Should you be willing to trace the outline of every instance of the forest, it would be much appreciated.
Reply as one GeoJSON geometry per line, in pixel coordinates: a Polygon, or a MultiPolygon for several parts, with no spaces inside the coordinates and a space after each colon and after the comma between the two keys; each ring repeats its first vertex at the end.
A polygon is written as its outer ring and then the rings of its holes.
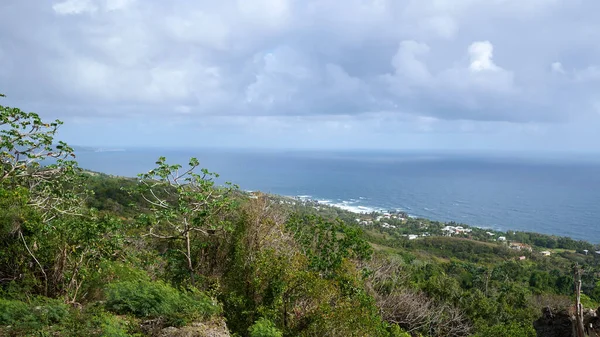
{"type": "Polygon", "coordinates": [[[366,226],[357,224],[356,215],[342,210],[260,193],[246,193],[233,184],[216,185],[217,174],[203,168],[196,157],[181,165],[158,157],[155,168],[134,178],[115,177],[79,168],[73,148],[57,139],[61,121],[44,122],[38,114],[0,105],[0,336],[390,336],[536,336],[533,322],[541,316],[543,307],[567,311],[574,303],[574,267],[582,269],[581,301],[586,308],[597,308],[600,301],[599,266],[594,244],[535,233],[508,232],[505,238],[532,246],[531,251],[515,251],[505,243],[491,240],[484,230],[473,229],[469,234],[448,237],[440,230],[445,224],[425,219],[405,219],[394,223],[395,228],[384,228],[375,222],[366,226]],[[429,234],[410,241],[406,233],[429,234]],[[540,254],[550,249],[550,257],[540,254]]]}

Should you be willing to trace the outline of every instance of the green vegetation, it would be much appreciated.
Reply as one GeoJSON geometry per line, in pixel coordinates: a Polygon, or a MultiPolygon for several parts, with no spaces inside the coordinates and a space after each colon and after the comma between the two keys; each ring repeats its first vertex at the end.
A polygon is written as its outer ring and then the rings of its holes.
{"type": "Polygon", "coordinates": [[[564,308],[572,304],[572,265],[584,266],[582,302],[590,308],[600,303],[600,286],[595,277],[600,271],[594,245],[584,242],[532,233],[503,233],[468,227],[450,236],[444,226],[460,226],[407,217],[404,213],[358,215],[306,201],[261,194],[245,194],[229,183],[219,187],[213,182],[217,175],[199,167],[199,161],[192,158],[186,167],[168,163],[166,158],[158,158],[156,168],[133,179],[113,177],[79,169],[71,147],[53,139],[61,122],[45,123],[36,115],[0,105],[0,336],[164,336],[171,329],[225,322],[230,333],[237,336],[536,336],[532,324],[544,306],[564,308]],[[528,244],[517,251],[508,242],[528,244]],[[550,249],[550,256],[543,256],[540,251],[550,249]]]}
{"type": "Polygon", "coordinates": [[[264,318],[261,318],[254,324],[249,328],[250,337],[282,337],[283,335],[281,331],[277,329],[274,323],[264,318]]]}
{"type": "Polygon", "coordinates": [[[207,295],[198,291],[182,292],[162,282],[138,281],[125,281],[107,285],[106,291],[106,308],[112,312],[123,315],[130,314],[139,318],[162,318],[168,325],[179,326],[192,322],[196,319],[201,320],[221,313],[221,308],[207,295]]]}

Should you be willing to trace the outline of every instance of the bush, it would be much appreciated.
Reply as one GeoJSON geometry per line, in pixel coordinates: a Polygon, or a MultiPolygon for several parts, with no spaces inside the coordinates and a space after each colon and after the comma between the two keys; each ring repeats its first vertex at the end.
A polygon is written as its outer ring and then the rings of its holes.
{"type": "Polygon", "coordinates": [[[116,317],[106,314],[105,314],[100,317],[101,336],[112,337],[127,337],[132,336],[127,333],[127,326],[123,321],[116,317]]]}
{"type": "Polygon", "coordinates": [[[26,332],[38,330],[50,325],[59,324],[70,314],[67,306],[59,300],[43,299],[36,299],[31,303],[26,303],[21,301],[0,299],[0,326],[10,326],[12,331],[26,332]]]}
{"type": "Polygon", "coordinates": [[[81,298],[87,302],[91,302],[101,300],[103,299],[106,286],[108,284],[126,281],[138,281],[140,280],[150,282],[150,278],[147,272],[139,268],[133,266],[134,262],[130,262],[130,264],[118,261],[105,260],[100,262],[97,269],[90,272],[83,285],[80,293],[84,294],[81,298]]]}
{"type": "Polygon", "coordinates": [[[118,314],[130,314],[139,318],[161,318],[165,319],[167,324],[178,326],[183,325],[189,322],[197,319],[206,318],[221,312],[221,308],[209,297],[200,291],[181,292],[163,282],[137,281],[125,281],[108,285],[106,292],[106,308],[109,310],[118,314]]]}
{"type": "Polygon", "coordinates": [[[525,325],[513,322],[509,324],[500,324],[488,327],[483,327],[480,331],[476,336],[479,337],[535,337],[536,335],[535,329],[533,328],[533,324],[529,325],[525,325]]]}
{"type": "Polygon", "coordinates": [[[411,335],[407,332],[403,331],[398,325],[394,324],[388,327],[389,333],[390,333],[390,337],[411,337],[411,335]]]}
{"type": "Polygon", "coordinates": [[[273,322],[265,318],[261,318],[252,325],[249,329],[250,337],[282,337],[283,333],[279,330],[277,328],[273,322]]]}

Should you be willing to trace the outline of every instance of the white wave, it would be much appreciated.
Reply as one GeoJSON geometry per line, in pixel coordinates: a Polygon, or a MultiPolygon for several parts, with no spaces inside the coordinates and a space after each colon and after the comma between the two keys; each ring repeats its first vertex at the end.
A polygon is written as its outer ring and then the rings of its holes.
{"type": "Polygon", "coordinates": [[[313,197],[310,195],[298,195],[296,196],[295,197],[295,198],[302,199],[310,199],[313,197]]]}
{"type": "Polygon", "coordinates": [[[325,199],[321,199],[316,201],[319,203],[325,205],[342,209],[353,213],[360,214],[365,214],[370,213],[374,211],[378,211],[378,209],[373,207],[362,205],[357,204],[359,201],[345,200],[334,202],[331,200],[325,199]]]}
{"type": "Polygon", "coordinates": [[[353,198],[346,200],[341,200],[339,199],[335,201],[331,199],[319,199],[315,198],[311,195],[297,195],[292,198],[303,201],[315,201],[320,204],[327,206],[335,207],[344,210],[354,213],[359,214],[368,214],[373,212],[382,213],[387,213],[390,209],[394,209],[399,212],[405,210],[401,208],[389,208],[370,206],[365,205],[360,203],[368,198],[364,197],[360,197],[357,199],[353,198]]]}

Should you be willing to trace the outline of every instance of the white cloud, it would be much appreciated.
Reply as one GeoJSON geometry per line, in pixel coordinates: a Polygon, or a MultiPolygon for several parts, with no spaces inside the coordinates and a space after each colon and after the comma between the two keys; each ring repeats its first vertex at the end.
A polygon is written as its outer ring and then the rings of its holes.
{"type": "Polygon", "coordinates": [[[223,20],[220,16],[200,11],[186,13],[183,15],[170,15],[165,20],[165,25],[169,33],[179,42],[207,48],[223,49],[226,48],[230,31],[230,27],[223,20]]]}
{"type": "Polygon", "coordinates": [[[246,101],[250,103],[257,104],[270,108],[275,105],[286,104],[293,104],[291,101],[300,90],[303,85],[302,82],[310,80],[312,75],[302,56],[290,47],[285,46],[261,55],[256,55],[254,62],[257,73],[253,82],[246,89],[246,101]]]}
{"type": "Polygon", "coordinates": [[[438,15],[426,19],[420,22],[421,28],[425,31],[434,33],[435,35],[445,39],[453,39],[458,32],[459,28],[458,24],[455,19],[450,16],[444,15],[438,15]]]}
{"type": "Polygon", "coordinates": [[[349,75],[343,68],[338,65],[334,64],[327,64],[325,67],[325,75],[328,81],[328,86],[331,91],[341,94],[349,94],[357,92],[360,88],[361,84],[360,80],[349,75]]]}
{"type": "Polygon", "coordinates": [[[493,63],[493,45],[488,41],[482,41],[478,42],[475,42],[470,45],[468,50],[470,57],[470,64],[469,69],[474,72],[487,71],[497,71],[500,69],[493,63]]]}
{"type": "Polygon", "coordinates": [[[553,62],[551,65],[551,69],[553,72],[561,74],[565,74],[565,71],[563,67],[562,63],[558,62],[553,62]]]}
{"type": "Polygon", "coordinates": [[[290,11],[290,5],[288,0],[256,0],[252,1],[242,0],[237,0],[237,5],[241,13],[252,22],[258,24],[262,24],[270,26],[280,26],[286,22],[290,11]]]}
{"type": "Polygon", "coordinates": [[[77,0],[55,1],[32,11],[23,1],[5,0],[0,6],[0,32],[8,32],[27,15],[32,24],[13,34],[0,34],[0,45],[4,49],[2,76],[0,86],[42,105],[49,102],[74,106],[60,113],[94,113],[99,103],[105,103],[113,111],[144,113],[160,117],[185,106],[188,118],[207,115],[303,115],[326,114],[338,119],[342,114],[357,116],[384,110],[398,116],[405,114],[442,120],[553,121],[584,115],[592,108],[600,71],[588,62],[600,57],[600,49],[595,46],[589,32],[600,31],[600,24],[592,14],[600,10],[600,4],[591,0],[572,1],[560,0],[323,0],[195,1],[77,0]],[[560,63],[551,65],[557,58],[576,71],[566,72],[560,63]],[[566,76],[553,76],[552,72],[563,72],[566,76]],[[534,29],[545,26],[550,33],[534,29]],[[575,19],[577,13],[591,13],[575,19]],[[61,16],[81,14],[69,19],[61,16]]]}
{"type": "Polygon", "coordinates": [[[582,82],[599,81],[600,81],[600,67],[593,65],[584,69],[575,71],[575,80],[582,82]]]}
{"type": "Polygon", "coordinates": [[[137,0],[106,0],[105,7],[107,11],[112,11],[121,10],[125,9],[134,3],[137,0]]]}
{"type": "Polygon", "coordinates": [[[429,53],[430,49],[428,45],[411,40],[401,42],[397,52],[392,59],[392,64],[394,67],[397,76],[401,76],[420,84],[424,84],[431,80],[431,75],[426,64],[419,58],[429,53]]]}
{"type": "Polygon", "coordinates": [[[391,62],[395,70],[394,74],[390,74],[383,77],[384,81],[389,84],[392,95],[391,100],[402,104],[392,103],[393,109],[399,111],[412,111],[424,116],[447,119],[473,119],[477,120],[496,119],[518,119],[522,117],[502,112],[506,106],[506,102],[516,101],[522,104],[514,79],[513,73],[502,68],[493,62],[493,45],[487,41],[471,43],[466,52],[470,62],[463,64],[454,62],[450,67],[433,72],[425,58],[434,59],[439,55],[439,51],[430,49],[428,45],[414,41],[403,41],[391,62]]]}
{"type": "Polygon", "coordinates": [[[54,4],[52,7],[55,12],[60,15],[75,15],[87,13],[95,13],[101,10],[105,12],[109,12],[127,9],[130,6],[137,0],[67,0],[54,4]]]}
{"type": "Polygon", "coordinates": [[[52,7],[54,11],[58,14],[63,15],[72,15],[86,13],[90,13],[97,12],[98,8],[93,0],[66,0],[66,1],[55,4],[52,7]]]}
{"type": "Polygon", "coordinates": [[[454,15],[477,15],[474,13],[484,14],[520,16],[529,16],[539,14],[557,7],[566,0],[414,0],[410,1],[412,11],[450,13],[454,15]]]}

